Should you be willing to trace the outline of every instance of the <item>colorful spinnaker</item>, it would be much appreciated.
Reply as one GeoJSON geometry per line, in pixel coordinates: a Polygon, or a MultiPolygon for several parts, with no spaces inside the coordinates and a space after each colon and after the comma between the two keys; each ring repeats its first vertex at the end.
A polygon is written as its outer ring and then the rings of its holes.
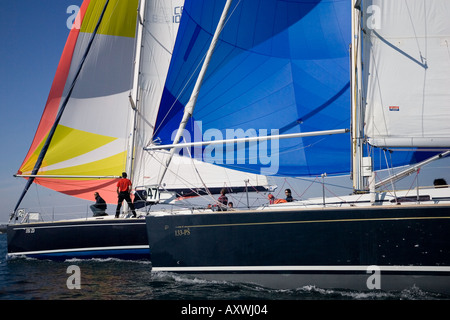
{"type": "Polygon", "coordinates": [[[98,190],[109,203],[115,198],[114,177],[126,169],[128,153],[128,139],[132,124],[132,115],[129,98],[133,82],[138,0],[123,1],[117,0],[91,0],[84,1],[79,12],[81,24],[81,29],[72,29],[60,61],[44,112],[31,147],[18,173],[25,176],[31,175],[37,160],[42,154],[42,149],[64,101],[68,98],[66,105],[34,181],[39,184],[69,195],[92,200],[92,192],[98,190]],[[83,60],[83,64],[78,77],[77,72],[83,60]],[[55,179],[50,176],[58,176],[62,178],[55,179]],[[99,30],[94,35],[96,26],[99,30]],[[91,47],[87,50],[92,39],[91,47]]]}

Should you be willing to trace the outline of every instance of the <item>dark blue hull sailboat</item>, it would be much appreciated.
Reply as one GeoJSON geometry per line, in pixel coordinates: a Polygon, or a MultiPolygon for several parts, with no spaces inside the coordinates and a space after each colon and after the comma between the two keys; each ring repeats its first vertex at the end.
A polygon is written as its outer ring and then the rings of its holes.
{"type": "Polygon", "coordinates": [[[424,290],[450,293],[450,205],[424,206],[404,205],[392,207],[294,209],[238,212],[151,217],[146,218],[153,270],[188,274],[204,278],[251,282],[274,288],[298,288],[309,285],[326,288],[401,290],[415,285],[424,290]]]}
{"type": "Polygon", "coordinates": [[[153,271],[177,272],[209,279],[251,282],[275,288],[296,288],[309,285],[328,288],[400,290],[414,286],[430,291],[450,293],[450,210],[448,189],[421,189],[418,185],[412,193],[385,190],[397,179],[420,170],[429,157],[447,157],[450,146],[448,91],[450,68],[446,40],[450,7],[446,1],[402,3],[384,0],[340,1],[240,1],[213,1],[199,5],[200,1],[187,1],[159,113],[154,138],[159,142],[145,150],[171,149],[172,153],[183,148],[185,156],[192,157],[189,147],[203,147],[203,154],[212,157],[212,163],[237,170],[288,177],[314,177],[351,174],[354,194],[339,201],[324,198],[319,201],[297,201],[251,209],[242,207],[218,213],[162,214],[146,216],[147,230],[153,271]],[[217,135],[192,144],[180,143],[181,132],[193,132],[200,127],[217,135]],[[243,139],[227,139],[212,152],[208,143],[239,127],[247,136],[243,139]],[[411,171],[398,172],[387,180],[376,182],[375,170],[412,165],[411,171]],[[185,90],[181,84],[207,56],[194,89],[185,90]],[[276,168],[265,158],[254,152],[265,148],[266,156],[276,156],[276,168]],[[268,135],[258,140],[257,128],[265,128],[268,135]],[[323,130],[337,130],[329,136],[314,134],[323,130]],[[241,144],[237,151],[229,145],[241,144]],[[429,39],[431,34],[441,41],[429,39]],[[177,137],[171,140],[177,127],[177,137]],[[192,93],[189,100],[185,91],[192,93]]]}

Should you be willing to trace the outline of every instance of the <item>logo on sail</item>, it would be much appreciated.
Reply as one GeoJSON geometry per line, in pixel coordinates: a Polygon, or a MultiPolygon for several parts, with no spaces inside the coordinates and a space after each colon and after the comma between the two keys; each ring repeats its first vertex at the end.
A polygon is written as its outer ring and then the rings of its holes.
{"type": "Polygon", "coordinates": [[[172,22],[175,23],[180,23],[181,18],[183,10],[183,6],[176,6],[178,7],[174,7],[174,14],[172,18],[172,22]]]}
{"type": "MultiPolygon", "coordinates": [[[[250,129],[244,130],[240,128],[236,129],[226,129],[224,134],[221,130],[212,128],[202,131],[202,121],[195,121],[193,135],[187,130],[183,131],[182,138],[180,142],[185,145],[178,151],[179,155],[183,156],[174,161],[187,161],[191,158],[208,163],[219,165],[225,165],[252,166],[259,168],[261,174],[266,175],[273,175],[278,173],[279,167],[279,139],[276,137],[280,134],[278,129],[250,129]],[[191,142],[213,142],[197,146],[190,145],[191,142]]],[[[177,130],[172,133],[172,140],[176,138],[177,130]]]]}
{"type": "Polygon", "coordinates": [[[389,106],[389,111],[399,111],[400,107],[398,106],[389,106]]]}

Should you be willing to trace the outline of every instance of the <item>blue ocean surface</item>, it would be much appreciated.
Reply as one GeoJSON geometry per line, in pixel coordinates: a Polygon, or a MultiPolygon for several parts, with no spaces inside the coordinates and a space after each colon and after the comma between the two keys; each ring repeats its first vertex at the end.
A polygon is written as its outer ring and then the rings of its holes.
{"type": "Polygon", "coordinates": [[[210,281],[168,273],[159,273],[151,272],[151,264],[147,261],[125,261],[114,259],[71,260],[63,262],[57,262],[24,258],[6,259],[7,245],[6,234],[0,234],[0,300],[198,300],[276,300],[280,301],[285,300],[449,300],[450,296],[427,292],[415,287],[398,292],[372,291],[364,292],[336,289],[324,289],[311,286],[307,286],[291,290],[278,290],[265,288],[257,285],[228,282],[210,281]],[[80,272],[80,288],[69,289],[70,284],[76,283],[69,280],[73,273],[69,270],[72,265],[78,267],[80,272]]]}

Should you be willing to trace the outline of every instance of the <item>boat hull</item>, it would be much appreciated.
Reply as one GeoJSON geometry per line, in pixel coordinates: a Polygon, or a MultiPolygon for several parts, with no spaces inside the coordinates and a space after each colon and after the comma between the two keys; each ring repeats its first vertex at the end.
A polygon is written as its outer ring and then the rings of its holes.
{"type": "Polygon", "coordinates": [[[63,260],[76,258],[81,259],[103,258],[136,259],[149,259],[149,253],[145,222],[144,219],[100,219],[40,223],[33,223],[13,225],[9,225],[7,229],[8,257],[23,256],[40,259],[63,260]]]}
{"type": "Polygon", "coordinates": [[[401,290],[415,285],[425,290],[449,293],[450,287],[450,206],[415,206],[400,205],[387,207],[303,209],[279,211],[255,211],[231,213],[180,215],[154,217],[150,216],[146,218],[149,244],[153,271],[164,271],[191,274],[207,279],[251,282],[274,288],[295,288],[311,285],[328,288],[401,290]]]}

